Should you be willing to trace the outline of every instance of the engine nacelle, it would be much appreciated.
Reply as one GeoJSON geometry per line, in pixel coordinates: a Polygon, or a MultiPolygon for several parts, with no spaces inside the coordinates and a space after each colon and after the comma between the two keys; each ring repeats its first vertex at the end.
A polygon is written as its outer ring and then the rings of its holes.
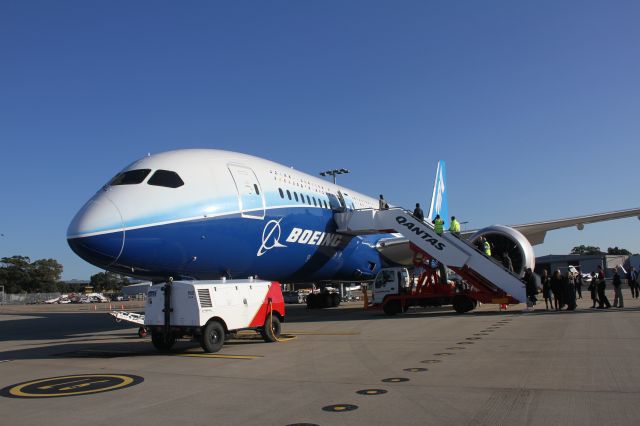
{"type": "Polygon", "coordinates": [[[524,235],[515,229],[501,225],[494,225],[482,229],[471,236],[469,240],[472,244],[476,243],[479,237],[483,236],[488,240],[491,245],[492,255],[497,261],[501,262],[503,258],[505,251],[511,259],[515,273],[522,275],[526,268],[530,268],[534,271],[535,263],[535,256],[532,246],[524,235]]]}

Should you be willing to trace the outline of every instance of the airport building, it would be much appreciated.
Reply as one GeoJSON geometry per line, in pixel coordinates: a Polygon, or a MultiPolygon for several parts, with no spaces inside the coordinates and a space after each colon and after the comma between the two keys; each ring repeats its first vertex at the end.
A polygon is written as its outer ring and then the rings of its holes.
{"type": "Polygon", "coordinates": [[[609,278],[613,275],[613,269],[621,265],[627,270],[631,265],[638,269],[640,262],[640,255],[610,255],[604,254],[584,255],[547,255],[536,258],[535,273],[540,274],[544,268],[551,273],[557,269],[561,270],[563,274],[566,273],[568,267],[573,266],[579,269],[583,273],[590,273],[596,270],[598,266],[602,266],[605,270],[606,277],[609,278]]]}

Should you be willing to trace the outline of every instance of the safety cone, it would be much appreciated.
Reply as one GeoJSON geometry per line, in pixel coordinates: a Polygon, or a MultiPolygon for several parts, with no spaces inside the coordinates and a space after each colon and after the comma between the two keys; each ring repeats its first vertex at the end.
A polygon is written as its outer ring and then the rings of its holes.
{"type": "Polygon", "coordinates": [[[505,310],[506,312],[507,308],[507,304],[501,304],[500,307],[501,312],[503,310],[505,310]]]}

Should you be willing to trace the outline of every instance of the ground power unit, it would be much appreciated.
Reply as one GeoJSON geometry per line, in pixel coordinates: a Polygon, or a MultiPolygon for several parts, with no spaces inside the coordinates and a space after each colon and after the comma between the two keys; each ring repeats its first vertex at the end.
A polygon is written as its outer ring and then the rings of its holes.
{"type": "Polygon", "coordinates": [[[285,315],[285,307],[280,284],[276,282],[248,280],[184,281],[178,281],[154,285],[149,289],[145,309],[144,325],[150,331],[154,346],[161,351],[169,351],[177,339],[188,338],[198,340],[205,352],[216,352],[221,349],[227,337],[232,333],[243,330],[255,330],[268,342],[277,341],[285,315]]]}

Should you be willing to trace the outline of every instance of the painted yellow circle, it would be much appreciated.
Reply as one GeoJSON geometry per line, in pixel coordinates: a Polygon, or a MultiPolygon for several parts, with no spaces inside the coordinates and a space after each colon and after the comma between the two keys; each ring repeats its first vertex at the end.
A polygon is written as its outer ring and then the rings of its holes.
{"type": "Polygon", "coordinates": [[[91,375],[81,375],[63,376],[41,379],[22,383],[6,389],[9,397],[32,398],[63,397],[90,394],[110,391],[134,385],[143,381],[142,377],[116,374],[93,374],[91,375]],[[39,393],[30,392],[28,388],[35,386],[40,390],[51,390],[54,392],[39,393]],[[106,383],[107,385],[103,387],[95,387],[101,383],[106,383]],[[87,387],[92,387],[89,389],[82,389],[87,387]]]}

